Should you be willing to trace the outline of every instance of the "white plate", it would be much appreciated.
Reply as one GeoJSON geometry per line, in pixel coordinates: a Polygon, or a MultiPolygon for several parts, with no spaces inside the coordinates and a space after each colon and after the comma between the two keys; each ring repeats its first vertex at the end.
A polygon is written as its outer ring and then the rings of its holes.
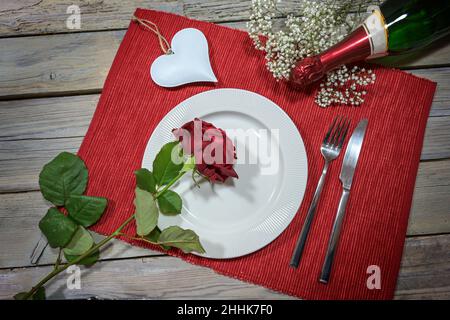
{"type": "Polygon", "coordinates": [[[240,161],[247,159],[246,164],[235,164],[239,179],[229,178],[225,184],[212,185],[208,182],[202,183],[200,189],[194,187],[190,176],[184,176],[173,188],[183,199],[182,214],[175,216],[160,215],[158,226],[162,229],[174,225],[193,230],[199,235],[200,240],[206,251],[202,256],[212,258],[232,258],[248,254],[258,250],[271,242],[281,234],[293,219],[303,198],[307,179],[307,157],[302,139],[295,125],[284,111],[267,98],[252,92],[236,89],[218,89],[204,92],[191,97],[182,102],[167,114],[155,129],[147,145],[143,160],[142,167],[152,170],[152,163],[156,154],[164,144],[174,140],[172,129],[181,127],[185,123],[192,120],[196,117],[212,123],[217,127],[224,129],[235,143],[237,156],[240,161]],[[279,138],[276,142],[279,155],[269,159],[267,150],[254,143],[247,143],[232,129],[245,129],[255,141],[261,142],[269,135],[259,129],[279,129],[279,138]],[[257,164],[248,164],[251,156],[257,160],[257,164]]]}

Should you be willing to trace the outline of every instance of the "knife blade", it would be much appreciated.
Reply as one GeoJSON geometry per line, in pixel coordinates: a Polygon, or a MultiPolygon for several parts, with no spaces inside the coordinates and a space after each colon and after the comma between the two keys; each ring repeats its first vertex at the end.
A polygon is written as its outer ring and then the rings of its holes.
{"type": "Polygon", "coordinates": [[[364,119],[359,122],[352,135],[350,139],[345,153],[341,171],[340,175],[340,179],[343,185],[344,189],[350,190],[354,174],[358,160],[362,145],[368,123],[368,119],[364,119]]]}
{"type": "Polygon", "coordinates": [[[349,197],[354,175],[364,138],[368,122],[368,119],[364,119],[359,122],[352,135],[348,143],[345,154],[340,175],[340,179],[343,186],[343,190],[333,226],[324,263],[319,281],[323,283],[327,284],[329,280],[334,257],[338,241],[347,203],[349,197]]]}

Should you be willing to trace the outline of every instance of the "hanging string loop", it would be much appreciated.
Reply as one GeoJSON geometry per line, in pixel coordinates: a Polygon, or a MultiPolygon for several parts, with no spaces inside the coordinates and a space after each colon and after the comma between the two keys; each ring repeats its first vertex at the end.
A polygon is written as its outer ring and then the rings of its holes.
{"type": "Polygon", "coordinates": [[[161,49],[165,54],[172,54],[173,52],[168,41],[167,40],[161,33],[157,25],[151,21],[149,20],[139,18],[135,16],[133,16],[132,21],[135,21],[144,27],[156,34],[158,38],[161,49]]]}

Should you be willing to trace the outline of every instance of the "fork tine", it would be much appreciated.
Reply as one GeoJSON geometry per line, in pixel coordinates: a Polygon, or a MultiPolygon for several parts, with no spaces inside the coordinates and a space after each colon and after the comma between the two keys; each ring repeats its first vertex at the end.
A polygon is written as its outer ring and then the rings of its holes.
{"type": "Polygon", "coordinates": [[[351,122],[349,118],[346,122],[345,127],[344,131],[343,129],[343,134],[341,135],[340,140],[338,146],[340,148],[342,148],[344,142],[349,129],[350,123],[351,122]]]}
{"type": "Polygon", "coordinates": [[[329,139],[331,134],[333,131],[333,129],[339,117],[340,116],[338,116],[334,118],[334,120],[325,136],[324,141],[323,139],[323,144],[327,144],[329,143],[329,139]]]}
{"type": "Polygon", "coordinates": [[[345,117],[341,127],[340,130],[339,135],[336,139],[335,144],[336,147],[339,147],[339,144],[341,140],[343,134],[344,134],[347,124],[348,119],[345,117]]]}
{"type": "Polygon", "coordinates": [[[331,139],[330,144],[335,147],[337,146],[342,129],[344,124],[346,120],[346,118],[342,116],[339,121],[336,129],[335,129],[331,139]]]}

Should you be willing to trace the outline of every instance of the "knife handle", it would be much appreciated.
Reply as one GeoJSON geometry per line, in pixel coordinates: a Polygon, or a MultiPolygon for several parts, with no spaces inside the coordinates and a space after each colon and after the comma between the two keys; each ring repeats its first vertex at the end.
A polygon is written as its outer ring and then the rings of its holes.
{"type": "Polygon", "coordinates": [[[337,245],[339,238],[341,228],[345,213],[347,202],[350,192],[350,190],[344,188],[343,192],[341,196],[338,208],[336,217],[334,223],[331,236],[329,242],[324,264],[323,265],[319,282],[326,284],[328,283],[332,267],[334,257],[337,245]]]}
{"type": "Polygon", "coordinates": [[[307,213],[306,219],[296,243],[295,249],[291,258],[290,265],[292,267],[297,268],[305,246],[307,238],[315,213],[317,206],[325,181],[329,165],[329,161],[326,161],[320,178],[317,186],[311,203],[307,213]]]}

